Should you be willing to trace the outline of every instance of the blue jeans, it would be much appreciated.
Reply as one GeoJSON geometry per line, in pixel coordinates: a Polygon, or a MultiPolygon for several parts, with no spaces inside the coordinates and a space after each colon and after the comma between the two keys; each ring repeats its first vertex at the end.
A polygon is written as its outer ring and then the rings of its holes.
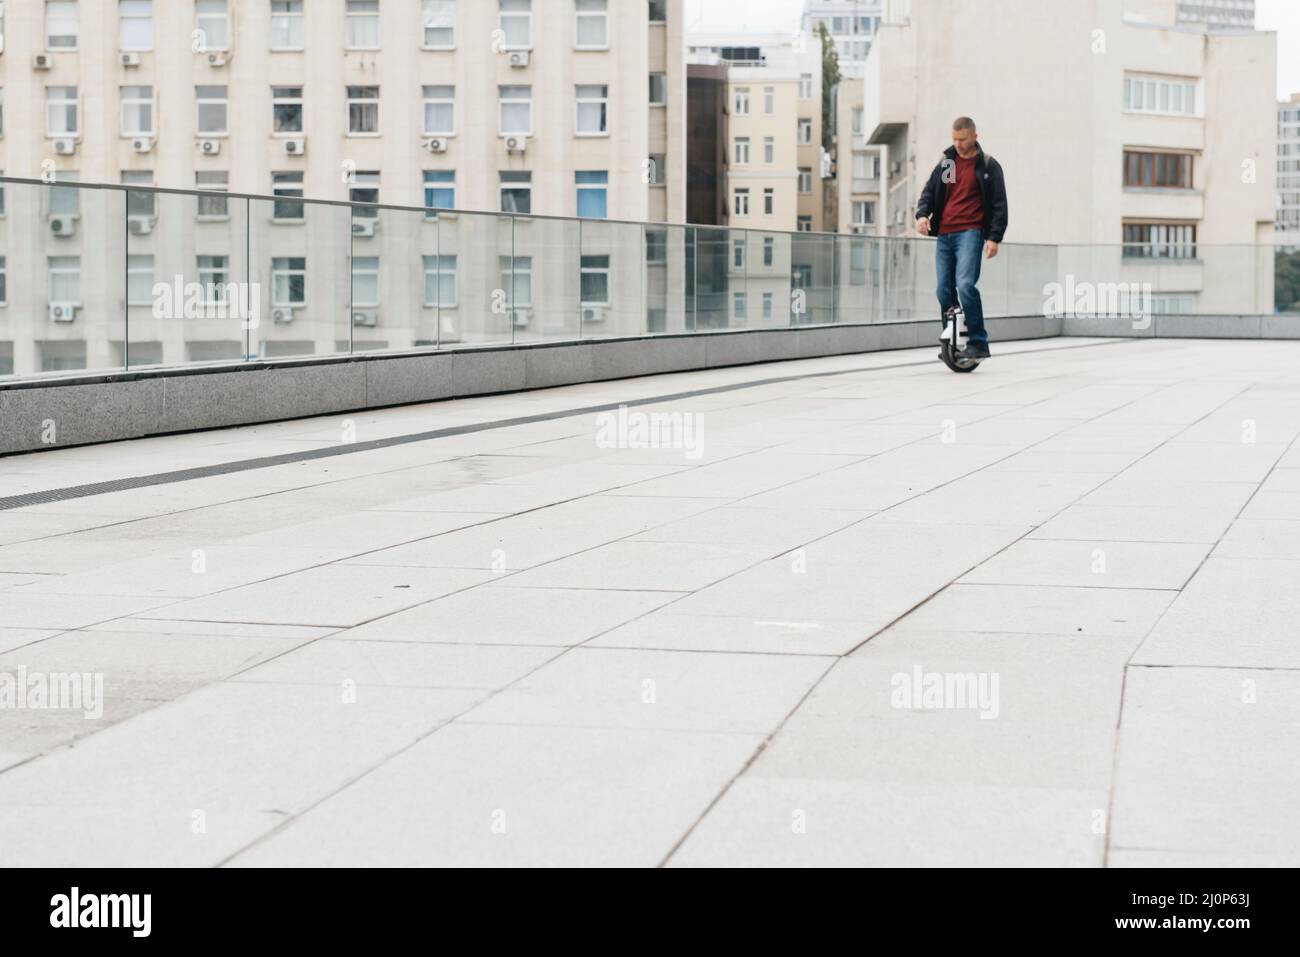
{"type": "Polygon", "coordinates": [[[937,294],[941,307],[941,318],[957,297],[964,312],[969,341],[987,343],[987,334],[984,323],[981,298],[977,286],[980,275],[983,249],[982,231],[977,228],[960,232],[938,235],[936,252],[937,294]]]}

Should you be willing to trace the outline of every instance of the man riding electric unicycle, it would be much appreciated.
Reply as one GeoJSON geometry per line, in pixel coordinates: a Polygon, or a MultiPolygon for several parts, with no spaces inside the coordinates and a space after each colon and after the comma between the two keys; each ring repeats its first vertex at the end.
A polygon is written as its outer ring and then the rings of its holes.
{"type": "Polygon", "coordinates": [[[996,257],[1009,220],[1004,176],[1000,164],[980,148],[974,120],[960,116],[952,126],[953,145],[932,172],[920,196],[916,214],[917,234],[936,237],[937,293],[944,325],[940,356],[953,371],[969,372],[990,355],[978,285],[982,257],[996,257]]]}

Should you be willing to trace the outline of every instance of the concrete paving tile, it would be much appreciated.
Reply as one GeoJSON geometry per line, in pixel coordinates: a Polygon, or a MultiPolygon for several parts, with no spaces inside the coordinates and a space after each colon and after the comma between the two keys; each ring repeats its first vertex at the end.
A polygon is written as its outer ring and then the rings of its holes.
{"type": "Polygon", "coordinates": [[[1135,655],[1134,663],[1154,665],[1213,665],[1227,667],[1300,668],[1300,644],[1296,640],[1296,622],[1300,612],[1300,593],[1294,585],[1300,572],[1300,560],[1227,558],[1212,555],[1169,608],[1135,655]]]}
{"type": "Polygon", "coordinates": [[[1239,510],[1238,506],[1231,504],[1214,508],[1194,508],[1096,505],[1078,503],[1068,507],[1030,533],[1028,538],[1085,541],[1115,541],[1189,543],[1214,544],[1223,536],[1239,510]]]}
{"type": "Polygon", "coordinates": [[[1278,856],[1300,861],[1300,821],[1294,813],[1294,797],[1300,782],[1300,672],[1187,667],[1167,668],[1134,667],[1129,670],[1120,729],[1111,835],[1111,845],[1128,850],[1278,856]]]}
{"type": "Polygon", "coordinates": [[[606,544],[511,576],[503,581],[510,587],[575,588],[607,588],[624,590],[692,591],[726,578],[766,558],[769,552],[750,548],[689,543],[636,541],[606,544]]]}
{"type": "Polygon", "coordinates": [[[1024,539],[1011,545],[959,579],[964,584],[1035,585],[1178,590],[1186,584],[1211,548],[1205,544],[1190,544],[1108,541],[1065,541],[1024,539]]]}
{"type": "Polygon", "coordinates": [[[900,629],[987,632],[1009,632],[1055,634],[1092,634],[1106,636],[1141,636],[1147,633],[1176,596],[1172,591],[1029,586],[957,584],[946,589],[897,624],[900,629]]]}
{"type": "Polygon", "coordinates": [[[1096,808],[1105,808],[1106,791],[907,784],[811,778],[766,778],[749,773],[736,782],[704,818],[670,860],[669,867],[1027,867],[1100,866],[1105,840],[1090,827],[1096,808]]]}
{"type": "Polygon", "coordinates": [[[1217,558],[1269,559],[1300,560],[1300,520],[1255,520],[1242,518],[1235,521],[1215,547],[1213,554],[1217,558]]]}
{"type": "Polygon", "coordinates": [[[475,570],[410,568],[333,564],[140,613],[140,617],[172,619],[347,627],[359,624],[487,581],[492,573],[475,570]]]}
{"type": "Polygon", "coordinates": [[[847,653],[873,633],[888,624],[888,620],[868,621],[764,619],[750,616],[727,616],[680,614],[674,613],[675,604],[609,630],[588,643],[593,647],[615,647],[671,650],[793,655],[839,655],[847,653]]]}
{"type": "Polygon", "coordinates": [[[575,647],[470,711],[462,720],[475,723],[546,725],[769,734],[778,726],[829,667],[832,657],[754,655],[575,647]]]}
{"type": "Polygon", "coordinates": [[[0,592],[0,620],[6,627],[41,630],[78,628],[124,616],[162,608],[176,600],[166,598],[130,596],[80,596],[73,600],[68,595],[44,594],[8,590],[0,592]]]}
{"type": "Polygon", "coordinates": [[[76,748],[60,750],[0,773],[0,837],[7,865],[53,867],[212,866],[390,757],[478,699],[483,692],[397,688],[345,702],[337,687],[228,683],[214,685],[131,718],[79,742],[76,748]]]}
{"type": "Polygon", "coordinates": [[[453,724],[443,728],[232,860],[234,866],[441,866],[656,866],[696,821],[723,786],[744,766],[762,741],[761,736],[661,731],[453,724]]]}
{"type": "Polygon", "coordinates": [[[422,641],[446,643],[573,646],[679,598],[679,593],[601,589],[508,588],[486,584],[369,622],[346,632],[346,637],[353,640],[422,641]]]}
{"type": "Polygon", "coordinates": [[[268,662],[251,667],[231,679],[236,681],[326,685],[337,688],[348,682],[367,688],[407,687],[425,688],[498,689],[530,672],[559,653],[557,649],[397,641],[323,639],[285,653],[268,662]]]}

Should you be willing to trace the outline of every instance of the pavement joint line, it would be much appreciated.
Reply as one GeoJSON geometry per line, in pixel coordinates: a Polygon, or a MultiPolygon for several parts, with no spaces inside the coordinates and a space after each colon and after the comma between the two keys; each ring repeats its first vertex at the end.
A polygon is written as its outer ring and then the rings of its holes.
{"type": "MultiPolygon", "coordinates": [[[[0,511],[205,478],[371,451],[427,441],[616,410],[725,393],[779,383],[866,373],[884,370],[932,365],[934,360],[917,360],[890,364],[813,372],[736,382],[706,388],[495,420],[473,423],[378,439],[183,469],[173,471],[0,497],[0,511]]],[[[1140,342],[1134,338],[1039,349],[1026,349],[1007,353],[1001,358],[1009,359],[1024,355],[1140,342]]]]}

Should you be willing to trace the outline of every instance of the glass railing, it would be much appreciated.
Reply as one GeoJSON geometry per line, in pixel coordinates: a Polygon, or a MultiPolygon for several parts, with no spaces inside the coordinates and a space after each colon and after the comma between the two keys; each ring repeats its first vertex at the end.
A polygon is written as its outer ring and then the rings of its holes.
{"type": "MultiPolygon", "coordinates": [[[[623,222],[309,200],[296,191],[274,196],[81,184],[0,177],[0,378],[463,347],[937,319],[934,240],[623,222]]],[[[997,258],[984,262],[980,288],[987,317],[1107,314],[1269,315],[1277,302],[1300,303],[1300,254],[1264,246],[1053,246],[1006,243],[997,258]]]]}

